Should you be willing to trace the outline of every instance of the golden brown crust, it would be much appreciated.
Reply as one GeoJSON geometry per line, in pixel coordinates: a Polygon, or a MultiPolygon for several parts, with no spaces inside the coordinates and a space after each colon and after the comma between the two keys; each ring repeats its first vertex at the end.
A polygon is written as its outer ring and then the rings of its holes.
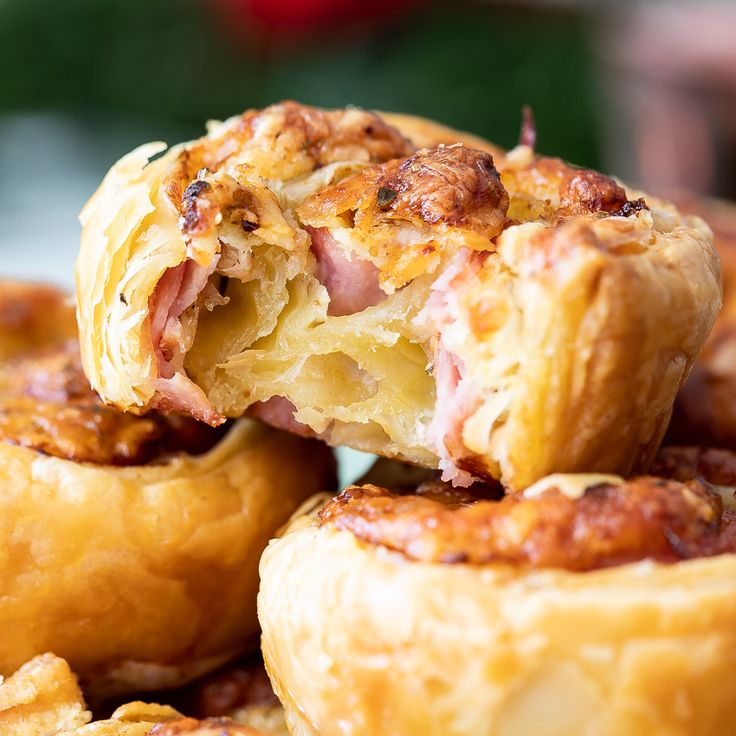
{"type": "Polygon", "coordinates": [[[733,701],[736,691],[730,676],[736,661],[736,555],[726,554],[669,564],[647,561],[586,572],[493,563],[482,565],[417,562],[379,546],[371,545],[331,524],[320,525],[309,517],[293,521],[288,530],[268,547],[262,559],[259,607],[264,659],[294,735],[303,736],[339,736],[347,723],[353,736],[390,732],[395,736],[517,736],[521,734],[605,734],[609,736],[648,736],[655,733],[682,736],[721,736],[736,729],[733,701]]]}
{"type": "Polygon", "coordinates": [[[222,437],[222,432],[213,430],[186,417],[151,414],[142,417],[124,413],[103,404],[91,389],[81,367],[77,342],[73,340],[64,344],[14,359],[0,369],[3,375],[0,390],[0,441],[15,444],[70,461],[112,465],[143,465],[180,452],[197,454],[207,451],[222,437]]]}
{"type": "Polygon", "coordinates": [[[46,652],[26,663],[4,680],[0,679],[0,731],[6,736],[36,736],[56,733],[63,729],[70,729],[86,724],[92,716],[87,710],[76,678],[64,660],[46,652]]]}
{"type": "Polygon", "coordinates": [[[335,217],[345,217],[351,211],[354,226],[367,228],[389,219],[417,220],[432,225],[442,224],[475,229],[489,240],[502,230],[508,205],[508,196],[502,185],[490,154],[458,145],[421,150],[409,157],[371,168],[318,193],[304,203],[297,212],[302,220],[311,225],[319,225],[335,217]]]}
{"type": "Polygon", "coordinates": [[[0,360],[5,360],[15,355],[49,345],[61,343],[77,334],[73,303],[67,293],[52,286],[27,282],[0,280],[0,360]]]}
{"type": "Polygon", "coordinates": [[[27,448],[0,442],[0,487],[2,491],[0,581],[5,594],[0,601],[0,674],[8,674],[37,653],[52,648],[71,663],[89,694],[97,697],[180,686],[253,648],[257,638],[255,599],[258,586],[258,558],[269,539],[306,497],[334,483],[334,461],[329,450],[319,443],[275,432],[248,420],[238,421],[213,449],[199,456],[178,455],[163,464],[129,467],[82,464],[40,454],[27,448]]]}
{"type": "Polygon", "coordinates": [[[736,516],[723,508],[721,497],[699,482],[682,483],[651,477],[639,477],[619,484],[601,483],[590,486],[580,499],[570,499],[554,486],[532,499],[519,495],[491,501],[478,500],[466,492],[454,490],[442,483],[430,483],[420,487],[415,495],[398,495],[376,486],[350,487],[323,508],[319,516],[322,524],[350,532],[363,541],[384,546],[417,561],[474,564],[504,563],[539,568],[552,567],[586,571],[647,559],[669,562],[736,551],[736,516]]]}

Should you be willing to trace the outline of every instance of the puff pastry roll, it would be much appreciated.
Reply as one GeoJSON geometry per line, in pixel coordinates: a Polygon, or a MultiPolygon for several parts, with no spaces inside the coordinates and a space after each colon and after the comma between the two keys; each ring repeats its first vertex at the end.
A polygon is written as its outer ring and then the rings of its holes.
{"type": "Polygon", "coordinates": [[[536,155],[527,144],[507,154],[429,122],[350,109],[326,111],[287,102],[212,125],[205,138],[167,150],[161,143],[141,147],[116,163],[82,213],[83,235],[77,267],[78,314],[85,371],[104,400],[126,410],[173,409],[213,424],[248,413],[291,431],[443,470],[445,479],[464,486],[474,477],[499,479],[518,490],[550,472],[592,471],[626,473],[650,463],[669,419],[673,400],[709,331],[720,303],[719,270],[709,230],[700,219],[684,217],[670,204],[629,191],[608,177],[536,155]]]}
{"type": "Polygon", "coordinates": [[[736,206],[718,201],[683,196],[677,201],[684,211],[697,213],[705,219],[714,231],[716,248],[720,257],[723,281],[724,305],[685,386],[678,396],[672,422],[668,434],[668,441],[688,444],[693,443],[736,449],[736,206]]]}
{"type": "Polygon", "coordinates": [[[321,443],[277,431],[247,419],[216,430],[188,418],[151,414],[140,418],[103,405],[91,390],[81,369],[76,342],[17,357],[0,367],[0,675],[7,675],[33,656],[51,650],[67,658],[93,697],[176,686],[212,669],[255,645],[258,634],[255,606],[258,558],[270,537],[307,496],[334,484],[334,461],[328,448],[321,443]]]}
{"type": "MultiPolygon", "coordinates": [[[[736,534],[733,488],[715,490],[707,482],[646,476],[625,480],[614,476],[561,474],[543,478],[523,493],[499,498],[495,489],[487,488],[483,497],[437,482],[427,482],[411,493],[397,493],[375,486],[352,487],[328,502],[316,498],[278,540],[272,541],[262,557],[259,605],[264,659],[294,736],[358,736],[389,733],[395,736],[650,736],[719,736],[736,731],[734,668],[736,664],[736,534]]],[[[735,476],[736,459],[679,448],[660,461],[660,470],[685,478],[705,474],[715,483],[735,476]]]]}

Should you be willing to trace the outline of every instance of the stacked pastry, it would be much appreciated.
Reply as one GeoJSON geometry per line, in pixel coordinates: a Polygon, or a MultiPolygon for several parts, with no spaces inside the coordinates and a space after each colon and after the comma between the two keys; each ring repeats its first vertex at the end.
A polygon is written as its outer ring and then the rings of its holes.
{"type": "MultiPolygon", "coordinates": [[[[320,443],[273,430],[248,419],[215,430],[186,417],[151,414],[140,418],[104,405],[91,389],[81,369],[72,301],[58,289],[32,284],[0,283],[0,485],[2,493],[0,576],[3,594],[0,598],[0,673],[7,675],[35,656],[40,655],[0,687],[0,731],[5,734],[50,734],[86,724],[91,718],[65,660],[42,654],[52,650],[72,664],[88,696],[95,704],[139,692],[179,686],[258,646],[256,603],[259,557],[268,540],[305,498],[334,484],[334,463],[330,451],[320,443]]],[[[158,712],[132,708],[121,721],[148,723],[147,731],[126,726],[79,732],[112,734],[147,733],[158,712]]],[[[240,719],[259,721],[249,710],[240,719]]],[[[165,720],[174,720],[175,711],[168,709],[165,720]]]]}
{"type": "MultiPolygon", "coordinates": [[[[736,730],[730,674],[736,664],[736,571],[733,481],[736,463],[729,453],[678,447],[657,455],[672,409],[720,309],[720,271],[711,231],[703,220],[603,175],[536,154],[530,126],[512,152],[428,121],[352,109],[327,111],[287,102],[212,125],[204,138],[166,150],[162,143],[143,146],[116,163],[82,213],[83,235],[76,276],[82,366],[92,386],[119,422],[186,425],[185,415],[217,430],[235,420],[222,444],[245,423],[249,448],[259,421],[298,436],[264,459],[271,504],[305,499],[325,477],[322,444],[345,445],[429,469],[426,480],[383,466],[373,482],[310,498],[261,556],[258,607],[265,663],[292,734],[609,736],[659,733],[718,736],[736,730]]],[[[219,604],[247,564],[232,549],[245,539],[231,514],[270,536],[278,523],[220,502],[224,480],[177,495],[154,520],[175,519],[176,532],[141,535],[162,579],[194,576],[181,587],[219,604]],[[191,545],[202,535],[209,554],[194,564],[191,545]],[[176,556],[175,573],[157,560],[164,553],[176,556]]],[[[157,601],[172,611],[164,633],[132,637],[141,646],[102,651],[89,670],[103,687],[151,674],[160,686],[174,667],[181,682],[242,648],[250,626],[245,592],[235,605],[208,612],[206,627],[186,629],[175,594],[156,583],[157,601]]],[[[122,710],[113,719],[136,712],[142,733],[174,733],[165,713],[122,710]]],[[[109,506],[110,547],[123,544],[120,501],[96,500],[109,506]]],[[[224,474],[251,498],[252,474],[245,468],[224,474]]],[[[135,493],[128,487],[129,513],[160,497],[156,492],[135,493]]],[[[111,598],[106,609],[128,619],[140,604],[111,598]]]]}

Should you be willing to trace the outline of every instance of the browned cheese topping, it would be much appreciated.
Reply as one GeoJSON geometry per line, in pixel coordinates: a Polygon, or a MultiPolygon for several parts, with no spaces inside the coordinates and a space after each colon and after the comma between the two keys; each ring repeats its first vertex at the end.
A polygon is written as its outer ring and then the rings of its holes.
{"type": "Polygon", "coordinates": [[[582,498],[571,499],[554,486],[535,497],[506,496],[499,500],[476,499],[468,492],[434,481],[421,485],[413,495],[400,495],[375,486],[351,487],[327,504],[319,514],[320,523],[348,531],[364,542],[389,548],[413,560],[438,563],[465,563],[475,565],[502,563],[539,568],[562,568],[574,571],[587,571],[647,559],[670,563],[691,558],[736,551],[736,528],[733,511],[724,507],[721,496],[699,481],[680,482],[646,475],[618,484],[601,483],[588,488],[582,498]]]}
{"type": "Polygon", "coordinates": [[[460,145],[453,145],[421,150],[411,156],[369,168],[315,195],[300,208],[299,215],[306,223],[326,216],[350,213],[350,225],[372,224],[392,219],[472,229],[490,238],[500,233],[503,227],[509,200],[490,154],[460,145]]]}
{"type": "Polygon", "coordinates": [[[516,201],[511,217],[524,221],[539,219],[553,221],[573,216],[602,214],[627,217],[647,208],[643,199],[629,200],[623,187],[610,177],[593,170],[578,168],[556,158],[542,157],[531,157],[528,163],[519,166],[509,159],[499,162],[502,181],[516,201]]]}
{"type": "Polygon", "coordinates": [[[64,345],[12,360],[0,367],[0,441],[34,449],[45,454],[80,462],[117,465],[139,465],[155,461],[175,452],[201,453],[212,447],[222,434],[192,420],[175,416],[149,415],[141,417],[124,413],[103,404],[91,389],[82,370],[76,341],[69,341],[64,345]]]}
{"type": "Polygon", "coordinates": [[[291,101],[287,101],[259,110],[250,110],[241,115],[236,124],[221,135],[205,139],[181,152],[175,170],[168,179],[166,185],[168,195],[174,206],[181,206],[185,190],[202,169],[214,173],[247,145],[262,150],[264,155],[275,162],[284,178],[306,173],[333,162],[357,160],[367,163],[378,163],[409,155],[415,150],[407,139],[375,113],[361,110],[323,110],[291,101]]]}

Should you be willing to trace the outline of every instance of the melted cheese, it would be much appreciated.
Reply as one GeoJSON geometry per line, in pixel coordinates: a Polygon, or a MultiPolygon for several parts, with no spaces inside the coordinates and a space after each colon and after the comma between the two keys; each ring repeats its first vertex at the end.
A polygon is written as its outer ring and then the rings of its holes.
{"type": "Polygon", "coordinates": [[[591,473],[587,474],[552,474],[541,479],[527,488],[524,492],[525,498],[532,498],[540,495],[547,490],[556,489],[572,500],[576,500],[582,497],[588,488],[602,484],[610,484],[617,485],[623,483],[624,479],[619,475],[591,473]]]}

